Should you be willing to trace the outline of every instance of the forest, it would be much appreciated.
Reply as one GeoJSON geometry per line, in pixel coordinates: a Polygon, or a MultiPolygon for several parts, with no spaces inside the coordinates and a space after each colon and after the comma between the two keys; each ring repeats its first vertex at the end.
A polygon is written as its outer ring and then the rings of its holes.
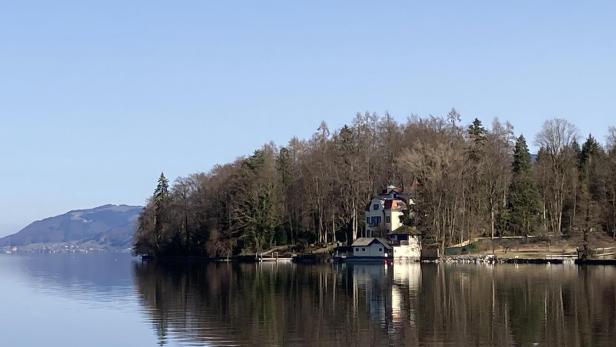
{"type": "Polygon", "coordinates": [[[138,221],[133,250],[135,254],[157,256],[225,256],[266,250],[274,246],[291,245],[298,247],[311,244],[347,243],[362,235],[364,230],[364,208],[369,199],[391,183],[410,194],[414,202],[412,218],[407,220],[422,235],[424,242],[445,247],[478,236],[495,237],[513,235],[585,235],[601,232],[616,237],[616,128],[609,127],[607,138],[598,140],[591,135],[582,136],[576,126],[563,119],[546,119],[541,130],[528,140],[522,135],[516,135],[512,124],[495,119],[489,126],[476,119],[470,124],[463,124],[457,111],[453,108],[446,116],[412,117],[401,123],[388,114],[358,113],[349,125],[331,131],[323,121],[310,139],[293,138],[284,146],[267,143],[250,155],[222,165],[216,165],[211,171],[178,178],[172,183],[162,174],[138,221]],[[538,153],[531,154],[529,148],[532,144],[538,153]]]}

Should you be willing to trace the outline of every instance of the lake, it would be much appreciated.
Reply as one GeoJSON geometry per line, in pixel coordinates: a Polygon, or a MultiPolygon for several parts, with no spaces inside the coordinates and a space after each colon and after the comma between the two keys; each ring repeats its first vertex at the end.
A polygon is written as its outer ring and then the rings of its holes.
{"type": "Polygon", "coordinates": [[[108,254],[87,256],[0,256],[0,341],[3,346],[206,346],[268,345],[283,346],[305,345],[384,346],[507,346],[614,346],[616,339],[616,267],[600,266],[579,267],[572,265],[480,265],[461,264],[325,265],[312,266],[281,263],[241,264],[219,263],[143,263],[129,256],[108,254]]]}

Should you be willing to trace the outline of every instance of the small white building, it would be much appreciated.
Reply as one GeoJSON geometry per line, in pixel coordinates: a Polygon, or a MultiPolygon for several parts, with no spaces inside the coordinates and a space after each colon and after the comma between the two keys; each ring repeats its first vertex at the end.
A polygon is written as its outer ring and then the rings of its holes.
{"type": "Polygon", "coordinates": [[[389,242],[385,239],[382,238],[366,237],[355,239],[352,245],[353,257],[374,258],[391,258],[393,254],[392,247],[389,242]]]}

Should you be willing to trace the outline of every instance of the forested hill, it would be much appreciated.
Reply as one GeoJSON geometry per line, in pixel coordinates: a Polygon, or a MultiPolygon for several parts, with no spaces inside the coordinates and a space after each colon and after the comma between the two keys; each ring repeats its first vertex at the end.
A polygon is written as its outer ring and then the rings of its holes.
{"type": "Polygon", "coordinates": [[[130,247],[138,216],[143,208],[138,206],[116,205],[105,205],[96,208],[71,211],[61,215],[33,222],[17,233],[0,239],[0,247],[15,246],[31,248],[35,245],[37,249],[43,248],[50,249],[69,243],[76,245],[82,244],[99,249],[125,249],[130,247]]]}
{"type": "Polygon", "coordinates": [[[516,134],[514,125],[496,120],[486,124],[477,119],[469,124],[461,123],[461,116],[454,110],[444,116],[412,117],[400,124],[388,115],[359,114],[347,125],[333,131],[323,122],[310,139],[292,139],[284,146],[267,144],[250,155],[217,167],[207,173],[198,173],[179,179],[170,187],[162,174],[157,188],[140,217],[134,247],[135,253],[158,255],[224,255],[265,250],[276,245],[300,245],[337,241],[348,242],[364,232],[364,209],[371,196],[390,184],[400,187],[414,199],[414,218],[406,218],[404,222],[418,229],[425,242],[446,246],[478,236],[521,235],[580,235],[591,232],[616,234],[616,128],[610,128],[607,142],[579,132],[575,125],[563,119],[548,119],[537,134],[516,134]],[[527,140],[539,149],[535,156],[531,156],[527,140]]]}

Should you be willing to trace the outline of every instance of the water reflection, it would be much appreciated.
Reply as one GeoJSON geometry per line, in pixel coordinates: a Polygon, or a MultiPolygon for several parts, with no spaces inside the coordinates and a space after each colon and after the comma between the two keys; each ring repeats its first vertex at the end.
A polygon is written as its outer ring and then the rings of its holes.
{"type": "Polygon", "coordinates": [[[556,346],[611,345],[616,337],[616,267],[538,266],[421,265],[417,264],[312,266],[297,266],[290,264],[169,264],[139,263],[134,265],[134,275],[140,299],[155,328],[161,345],[177,341],[189,345],[298,345],[502,345],[551,345],[556,346]]]}
{"type": "Polygon", "coordinates": [[[0,346],[150,346],[155,344],[156,339],[148,325],[144,323],[144,315],[140,308],[134,288],[132,265],[133,258],[127,255],[104,254],[83,256],[63,255],[0,255],[0,346]]]}
{"type": "Polygon", "coordinates": [[[12,272],[26,278],[27,285],[44,293],[61,296],[66,296],[85,301],[103,301],[128,300],[133,288],[131,267],[127,266],[134,258],[126,254],[100,254],[98,255],[39,255],[4,257],[4,263],[12,262],[12,272]]]}

